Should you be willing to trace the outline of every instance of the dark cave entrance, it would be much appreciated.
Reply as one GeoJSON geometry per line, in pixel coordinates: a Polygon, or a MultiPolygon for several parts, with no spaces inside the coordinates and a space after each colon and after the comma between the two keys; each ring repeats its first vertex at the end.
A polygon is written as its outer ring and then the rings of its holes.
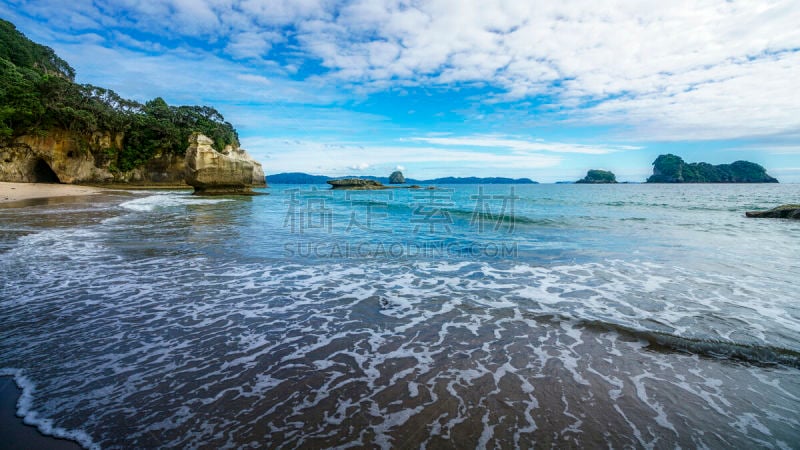
{"type": "Polygon", "coordinates": [[[42,159],[38,159],[34,167],[34,182],[41,183],[61,183],[56,173],[54,172],[46,161],[42,159]]]}

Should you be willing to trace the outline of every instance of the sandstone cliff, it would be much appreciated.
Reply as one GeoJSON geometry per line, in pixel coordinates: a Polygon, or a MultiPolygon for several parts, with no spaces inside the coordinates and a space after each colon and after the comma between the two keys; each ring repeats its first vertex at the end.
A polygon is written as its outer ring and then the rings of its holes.
{"type": "Polygon", "coordinates": [[[189,146],[185,154],[186,168],[186,182],[195,188],[195,193],[212,195],[217,194],[247,194],[252,192],[251,187],[266,186],[264,173],[261,164],[252,159],[244,150],[231,146],[226,146],[222,152],[217,152],[213,147],[213,140],[200,133],[193,133],[189,139],[189,146]]]}
{"type": "Polygon", "coordinates": [[[153,184],[178,185],[185,184],[185,164],[183,156],[177,155],[157,154],[142,165],[128,171],[120,171],[115,169],[113,156],[122,145],[123,134],[96,132],[88,136],[61,130],[51,130],[46,133],[19,136],[5,146],[0,146],[0,181],[19,182],[55,182],[73,184],[127,183],[145,185],[153,184]]]}

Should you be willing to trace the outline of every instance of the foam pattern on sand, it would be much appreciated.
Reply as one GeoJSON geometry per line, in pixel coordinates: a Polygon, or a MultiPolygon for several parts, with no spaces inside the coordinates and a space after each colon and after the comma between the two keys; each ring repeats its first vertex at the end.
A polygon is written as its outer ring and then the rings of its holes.
{"type": "Polygon", "coordinates": [[[777,307],[791,302],[775,281],[715,276],[698,280],[690,271],[651,264],[616,261],[546,267],[515,263],[432,262],[368,264],[304,264],[236,263],[199,254],[181,257],[124,252],[108,243],[114,224],[76,230],[48,230],[24,236],[0,261],[2,273],[14,274],[15,283],[5,286],[0,306],[5,325],[0,333],[0,360],[11,367],[27,367],[14,373],[18,380],[37,380],[35,392],[29,389],[22,414],[45,431],[79,440],[85,446],[239,447],[251,443],[277,447],[320,446],[434,447],[447,445],[471,447],[598,444],[652,448],[667,446],[717,447],[750,444],[776,448],[793,446],[800,424],[800,382],[790,362],[798,344],[797,310],[770,323],[777,307]],[[753,358],[726,359],[725,351],[693,351],[691,347],[661,345],[656,336],[765,349],[790,359],[776,360],[755,351],[753,358]],[[773,291],[766,300],[753,300],[754,290],[773,291]]]}

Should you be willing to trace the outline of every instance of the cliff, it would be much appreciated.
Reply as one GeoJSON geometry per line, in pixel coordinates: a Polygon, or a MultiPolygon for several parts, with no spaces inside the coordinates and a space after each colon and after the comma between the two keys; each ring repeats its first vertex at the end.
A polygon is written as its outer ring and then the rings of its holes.
{"type": "Polygon", "coordinates": [[[768,175],[762,166],[748,161],[737,161],[731,164],[712,165],[707,163],[687,163],[680,157],[670,154],[661,155],[654,161],[653,175],[648,178],[647,183],[777,183],[778,180],[768,175]]]}
{"type": "Polygon", "coordinates": [[[617,183],[616,178],[614,173],[609,171],[595,169],[588,171],[586,176],[575,183],[582,184],[612,184],[617,183]]]}
{"type": "Polygon", "coordinates": [[[193,133],[200,132],[212,139],[214,148],[223,153],[226,148],[239,149],[238,133],[214,108],[203,106],[170,106],[160,97],[142,104],[122,97],[107,88],[74,83],[75,71],[51,49],[31,41],[17,30],[10,22],[0,19],[0,181],[80,183],[185,184],[186,166],[185,158],[186,142],[193,133]]]}
{"type": "Polygon", "coordinates": [[[107,183],[156,184],[177,185],[184,184],[185,172],[185,164],[183,156],[160,152],[128,171],[120,171],[115,167],[119,159],[115,157],[116,149],[122,148],[124,135],[107,132],[95,132],[89,135],[54,129],[42,134],[18,136],[4,146],[0,146],[0,181],[19,182],[49,182],[75,184],[86,183],[107,183]]]}

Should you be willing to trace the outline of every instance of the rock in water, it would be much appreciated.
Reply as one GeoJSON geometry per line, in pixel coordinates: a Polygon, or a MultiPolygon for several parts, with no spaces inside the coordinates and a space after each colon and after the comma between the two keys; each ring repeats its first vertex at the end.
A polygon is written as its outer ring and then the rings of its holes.
{"type": "Polygon", "coordinates": [[[385,189],[386,187],[380,182],[373,180],[357,178],[345,178],[347,179],[329,180],[326,182],[331,185],[333,189],[356,190],[364,190],[385,189]]]}
{"type": "Polygon", "coordinates": [[[186,152],[186,183],[195,188],[195,194],[215,195],[226,194],[252,194],[252,186],[265,186],[265,178],[261,164],[254,160],[243,150],[229,146],[219,153],[212,146],[214,141],[201,133],[193,133],[189,139],[189,146],[186,152]]]}
{"type": "Polygon", "coordinates": [[[575,182],[581,184],[612,184],[617,183],[614,173],[609,171],[601,170],[598,169],[588,170],[586,177],[575,182]]]}
{"type": "Polygon", "coordinates": [[[746,212],[746,217],[757,218],[787,218],[800,220],[800,204],[788,204],[764,211],[752,211],[746,212]]]}
{"type": "Polygon", "coordinates": [[[392,184],[403,184],[405,183],[405,179],[401,171],[397,170],[399,171],[395,171],[390,175],[389,179],[389,183],[392,184]]]}
{"type": "Polygon", "coordinates": [[[704,162],[696,163],[686,163],[681,157],[671,154],[666,154],[658,157],[653,163],[653,175],[647,179],[647,183],[777,183],[778,180],[768,175],[763,166],[747,161],[739,161],[729,164],[712,165],[704,162]]]}

